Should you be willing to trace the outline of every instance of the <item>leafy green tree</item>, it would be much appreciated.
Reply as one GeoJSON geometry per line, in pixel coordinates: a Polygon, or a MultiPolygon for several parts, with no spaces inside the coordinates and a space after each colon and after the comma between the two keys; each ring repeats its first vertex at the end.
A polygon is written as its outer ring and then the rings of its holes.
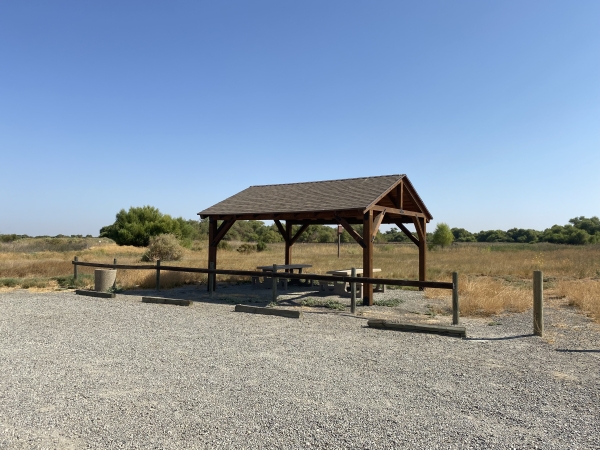
{"type": "Polygon", "coordinates": [[[512,241],[522,243],[533,243],[538,241],[540,234],[541,233],[537,231],[532,229],[522,229],[512,228],[507,231],[506,234],[512,241]]]}
{"type": "Polygon", "coordinates": [[[410,240],[408,236],[407,236],[400,230],[397,228],[393,227],[384,233],[383,232],[383,236],[387,242],[410,242],[410,240]]]}
{"type": "Polygon", "coordinates": [[[476,238],[478,242],[513,242],[512,238],[503,230],[489,230],[485,231],[482,231],[476,234],[476,238]]]}
{"type": "Polygon", "coordinates": [[[454,239],[454,236],[449,226],[445,223],[439,223],[436,228],[431,238],[430,243],[430,248],[441,247],[445,247],[451,245],[454,239]]]}
{"type": "Polygon", "coordinates": [[[569,222],[571,224],[576,228],[586,231],[590,235],[595,235],[600,234],[600,219],[596,216],[589,218],[583,216],[570,219],[569,222]]]}
{"type": "Polygon", "coordinates": [[[169,215],[162,214],[157,208],[150,206],[144,206],[142,207],[131,207],[128,212],[123,209],[116,214],[116,219],[113,224],[101,228],[100,233],[100,237],[106,237],[112,239],[119,245],[148,246],[152,236],[157,236],[163,234],[172,234],[182,241],[190,241],[194,234],[194,229],[184,218],[178,218],[174,219],[169,215]]]}
{"type": "Polygon", "coordinates": [[[451,231],[453,235],[456,242],[476,242],[476,238],[474,234],[470,232],[463,228],[452,228],[451,231]]]}
{"type": "Polygon", "coordinates": [[[579,229],[571,225],[559,226],[561,225],[554,225],[554,226],[544,231],[541,236],[541,241],[559,244],[582,245],[591,241],[590,235],[584,229],[579,229]]]}

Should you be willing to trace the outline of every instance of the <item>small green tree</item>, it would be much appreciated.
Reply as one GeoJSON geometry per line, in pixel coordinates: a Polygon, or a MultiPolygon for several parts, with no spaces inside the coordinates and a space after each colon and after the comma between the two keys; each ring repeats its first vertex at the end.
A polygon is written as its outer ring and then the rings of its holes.
{"type": "Polygon", "coordinates": [[[106,237],[112,239],[119,245],[148,246],[150,242],[150,237],[162,234],[172,234],[182,241],[190,241],[196,231],[193,226],[183,219],[179,218],[173,219],[170,215],[162,214],[157,208],[150,206],[145,206],[141,207],[131,207],[128,212],[123,209],[117,213],[115,222],[100,229],[100,237],[106,237]]]}
{"type": "Polygon", "coordinates": [[[439,223],[436,228],[430,241],[430,248],[441,247],[445,247],[451,245],[454,239],[454,236],[449,226],[445,223],[439,223]]]}

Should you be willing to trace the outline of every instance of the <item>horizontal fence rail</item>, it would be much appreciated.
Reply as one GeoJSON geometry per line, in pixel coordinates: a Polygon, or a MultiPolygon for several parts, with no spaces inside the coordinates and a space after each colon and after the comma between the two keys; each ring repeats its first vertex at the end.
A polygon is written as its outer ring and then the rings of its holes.
{"type": "Polygon", "coordinates": [[[312,280],[319,281],[332,281],[352,283],[382,284],[400,286],[428,288],[449,289],[453,289],[455,285],[451,282],[422,281],[414,280],[404,280],[384,278],[358,277],[335,275],[326,275],[306,273],[290,273],[286,272],[258,271],[230,270],[203,268],[168,266],[160,264],[154,265],[135,265],[91,263],[79,261],[72,261],[72,265],[102,268],[136,270],[152,270],[184,272],[214,274],[219,275],[229,275],[259,277],[312,280]]]}

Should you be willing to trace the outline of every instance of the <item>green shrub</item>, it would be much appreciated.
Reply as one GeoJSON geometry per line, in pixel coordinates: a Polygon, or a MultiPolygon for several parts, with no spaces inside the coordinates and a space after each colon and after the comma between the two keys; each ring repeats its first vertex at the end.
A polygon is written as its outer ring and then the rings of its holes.
{"type": "Polygon", "coordinates": [[[47,287],[49,283],[49,279],[39,278],[26,278],[20,280],[19,283],[22,289],[36,288],[40,288],[47,287]]]}
{"type": "Polygon", "coordinates": [[[401,299],[389,299],[387,300],[377,300],[373,302],[375,306],[395,307],[399,305],[405,301],[401,299]]]}
{"type": "Polygon", "coordinates": [[[157,208],[149,206],[131,207],[128,212],[123,209],[116,215],[116,219],[113,224],[101,228],[100,233],[100,237],[107,237],[115,241],[119,245],[149,246],[151,237],[163,234],[172,234],[181,240],[191,244],[191,239],[195,236],[196,232],[192,224],[180,217],[175,219],[168,215],[162,214],[157,208]]]}
{"type": "Polygon", "coordinates": [[[22,239],[29,237],[30,236],[25,235],[9,234],[0,234],[0,242],[5,243],[13,242],[17,240],[22,239]]]}
{"type": "Polygon", "coordinates": [[[57,281],[57,282],[61,288],[83,288],[94,284],[94,275],[88,274],[79,274],[77,280],[75,280],[73,275],[61,276],[54,277],[53,279],[57,281]]]}
{"type": "Polygon", "coordinates": [[[260,252],[267,250],[267,244],[263,241],[258,241],[256,245],[256,249],[259,253],[260,252]]]}
{"type": "Polygon", "coordinates": [[[344,310],[347,306],[336,300],[326,299],[318,299],[309,297],[301,301],[301,305],[311,307],[322,307],[330,309],[339,310],[344,310]]]}
{"type": "Polygon", "coordinates": [[[150,243],[147,250],[142,257],[142,261],[146,262],[159,260],[164,261],[174,261],[181,260],[183,256],[183,250],[176,236],[172,234],[162,234],[158,236],[154,236],[150,238],[150,243]]]}
{"type": "Polygon", "coordinates": [[[19,285],[19,279],[15,278],[3,278],[1,279],[0,280],[0,286],[7,287],[14,287],[18,285],[19,285]]]}
{"type": "Polygon", "coordinates": [[[251,253],[257,251],[257,249],[256,245],[251,244],[247,243],[243,243],[240,247],[237,248],[237,251],[241,253],[251,253]]]}
{"type": "Polygon", "coordinates": [[[231,250],[232,248],[232,247],[227,241],[223,240],[221,240],[217,246],[218,249],[223,250],[231,250]]]}

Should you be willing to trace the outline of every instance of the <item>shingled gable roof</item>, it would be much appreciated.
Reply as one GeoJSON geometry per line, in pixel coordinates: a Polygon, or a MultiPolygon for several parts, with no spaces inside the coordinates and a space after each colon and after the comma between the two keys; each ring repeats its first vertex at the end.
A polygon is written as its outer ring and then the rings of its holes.
{"type": "Polygon", "coordinates": [[[388,175],[383,176],[273,185],[252,186],[198,213],[200,217],[234,215],[304,213],[331,211],[358,210],[364,210],[376,203],[402,181],[412,190],[412,196],[419,210],[430,220],[431,215],[405,175],[388,175]]]}

